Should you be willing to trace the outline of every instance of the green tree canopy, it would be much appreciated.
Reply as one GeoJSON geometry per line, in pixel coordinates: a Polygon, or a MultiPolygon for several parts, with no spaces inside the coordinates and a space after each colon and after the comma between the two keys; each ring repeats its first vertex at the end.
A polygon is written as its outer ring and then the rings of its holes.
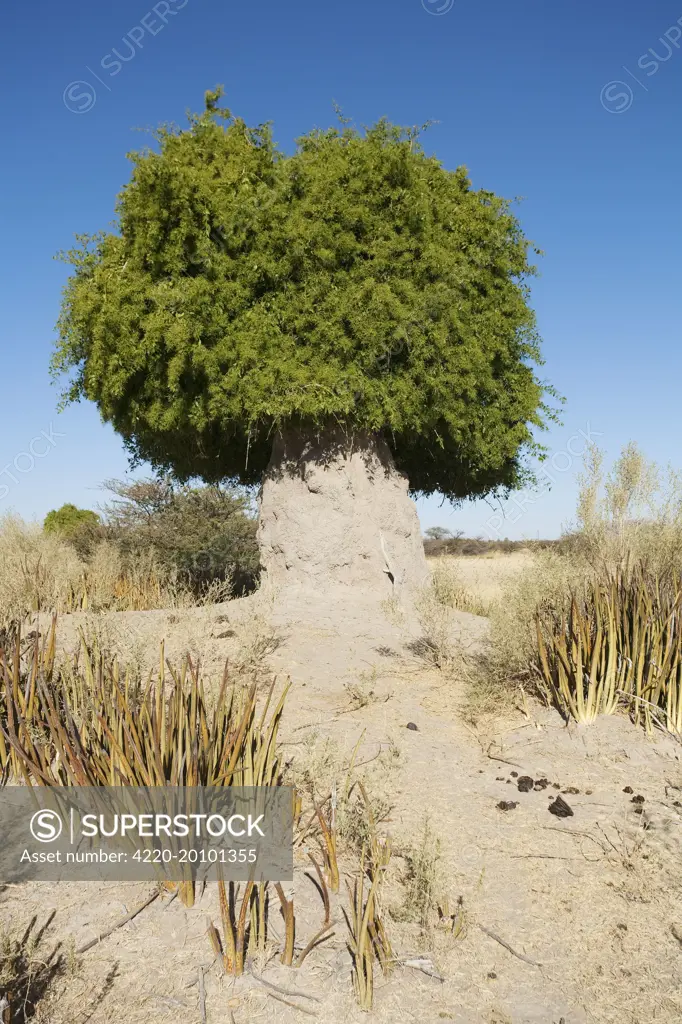
{"type": "Polygon", "coordinates": [[[361,132],[342,122],[338,129],[316,130],[298,140],[295,152],[286,156],[275,147],[269,126],[250,127],[219,105],[221,89],[208,94],[205,113],[191,116],[186,130],[163,126],[156,134],[157,148],[132,154],[133,176],[118,198],[118,232],[79,238],[79,247],[63,256],[74,268],[64,293],[53,372],[72,374],[65,399],[91,398],[122,438],[133,457],[184,479],[258,481],[269,460],[274,429],[289,424],[312,430],[339,423],[354,431],[381,432],[415,492],[440,492],[454,500],[520,485],[526,477],[525,454],[539,451],[531,431],[552,414],[543,400],[551,391],[535,375],[541,361],[533,311],[528,305],[529,245],[507,202],[488,191],[474,191],[463,167],[451,172],[422,150],[416,133],[382,121],[361,132]]]}
{"type": "Polygon", "coordinates": [[[81,509],[71,503],[66,503],[58,509],[49,511],[44,520],[43,527],[46,533],[58,533],[68,537],[79,532],[85,528],[94,528],[100,524],[100,518],[94,511],[81,509]]]}

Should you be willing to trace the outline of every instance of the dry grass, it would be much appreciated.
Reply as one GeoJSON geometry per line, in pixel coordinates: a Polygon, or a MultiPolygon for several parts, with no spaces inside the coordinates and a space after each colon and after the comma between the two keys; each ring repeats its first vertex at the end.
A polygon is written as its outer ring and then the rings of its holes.
{"type": "Polygon", "coordinates": [[[68,607],[81,582],[85,567],[72,548],[52,535],[44,533],[38,525],[24,523],[19,517],[8,515],[0,518],[0,627],[13,620],[20,620],[30,613],[38,610],[68,607]]]}
{"type": "Polygon", "coordinates": [[[634,443],[628,443],[608,474],[603,471],[603,453],[594,445],[589,448],[585,458],[585,468],[579,479],[580,486],[574,532],[568,536],[572,547],[599,569],[605,565],[612,569],[626,561],[642,563],[650,570],[659,574],[671,571],[682,573],[682,475],[670,466],[665,469],[647,459],[634,443]]]}
{"type": "MultiPolygon", "coordinates": [[[[471,676],[465,713],[471,718],[498,711],[511,704],[520,683],[531,682],[530,667],[537,664],[538,648],[536,613],[541,608],[545,619],[553,616],[560,625],[563,614],[569,612],[573,595],[583,595],[586,587],[602,582],[607,588],[614,573],[628,572],[627,566],[638,564],[654,577],[679,579],[682,572],[682,476],[669,469],[665,474],[656,464],[648,462],[634,444],[627,445],[609,473],[604,475],[602,453],[595,447],[589,448],[580,485],[575,527],[557,547],[530,553],[522,570],[507,577],[489,608],[490,634],[485,656],[471,676]]],[[[469,559],[472,573],[478,575],[477,597],[482,594],[481,584],[489,570],[483,559],[469,559]]],[[[595,620],[586,627],[594,632],[598,627],[595,620]]],[[[675,707],[671,718],[678,721],[675,707]]],[[[672,713],[665,711],[669,722],[672,713]]]]}
{"type": "Polygon", "coordinates": [[[333,736],[322,736],[314,730],[297,745],[287,767],[286,781],[307,797],[308,801],[319,807],[333,807],[333,817],[326,811],[327,821],[332,823],[334,838],[343,853],[356,857],[370,840],[369,824],[370,818],[376,826],[388,817],[393,806],[393,795],[402,758],[400,749],[393,741],[386,744],[377,756],[364,763],[359,752],[365,733],[359,736],[351,753],[344,751],[333,736]]]}
{"type": "Polygon", "coordinates": [[[20,936],[6,931],[0,931],[0,1020],[9,1024],[23,1024],[29,1020],[49,1022],[49,1016],[43,1004],[55,979],[64,973],[67,965],[58,945],[48,951],[45,936],[54,915],[41,927],[37,928],[37,921],[34,917],[20,936]]]}
{"type": "Polygon", "coordinates": [[[488,657],[490,667],[496,674],[505,673],[511,678],[525,677],[531,660],[536,650],[537,639],[535,625],[535,615],[537,607],[563,607],[572,590],[579,589],[594,572],[585,561],[546,550],[538,553],[524,573],[511,578],[503,590],[502,599],[493,607],[490,617],[490,643],[488,657]]]}
{"type": "Polygon", "coordinates": [[[436,602],[450,608],[486,617],[490,614],[493,603],[465,585],[460,573],[453,560],[438,559],[433,562],[431,589],[436,602]]]}
{"type": "Polygon", "coordinates": [[[415,606],[422,634],[410,646],[411,651],[428,664],[444,671],[452,671],[461,660],[461,652],[453,637],[454,623],[453,609],[442,603],[433,585],[427,585],[418,595],[415,606]]]}
{"type": "Polygon", "coordinates": [[[0,518],[0,627],[12,621],[21,621],[31,614],[40,611],[67,613],[75,611],[134,611],[165,608],[178,609],[228,600],[232,595],[231,581],[213,581],[198,595],[193,592],[178,572],[164,567],[152,550],[140,553],[135,558],[125,559],[114,544],[104,540],[95,546],[87,563],[79,557],[74,548],[54,534],[46,533],[36,524],[27,524],[18,517],[10,515],[0,518]]]}
{"type": "Polygon", "coordinates": [[[440,894],[443,890],[443,882],[440,863],[441,849],[440,839],[434,832],[428,820],[424,820],[419,841],[411,845],[401,852],[405,863],[402,898],[401,903],[391,908],[391,915],[397,920],[412,922],[418,925],[422,943],[429,943],[440,894]]]}

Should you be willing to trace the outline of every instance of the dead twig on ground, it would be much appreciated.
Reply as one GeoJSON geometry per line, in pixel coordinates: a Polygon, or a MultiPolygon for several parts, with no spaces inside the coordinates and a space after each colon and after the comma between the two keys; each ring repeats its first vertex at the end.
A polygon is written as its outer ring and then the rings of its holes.
{"type": "Polygon", "coordinates": [[[105,931],[99,934],[95,939],[91,940],[82,946],[76,949],[76,955],[81,955],[100,943],[116,930],[128,923],[138,915],[160,895],[160,890],[156,890],[140,905],[105,931]]]}
{"type": "Polygon", "coordinates": [[[518,952],[504,940],[495,933],[479,923],[478,926],[481,931],[488,936],[501,945],[517,958],[533,966],[540,968],[542,964],[533,960],[518,952]]]}
{"type": "Polygon", "coordinates": [[[321,1002],[318,998],[303,992],[297,991],[292,992],[279,987],[252,973],[252,979],[262,986],[266,995],[302,1013],[313,1016],[317,1016],[317,1011],[300,1005],[291,999],[302,998],[310,1000],[314,1002],[321,1002]]]}
{"type": "Polygon", "coordinates": [[[202,1024],[206,1024],[207,1020],[205,983],[203,967],[200,966],[198,970],[199,1002],[199,1010],[202,1024]]]}

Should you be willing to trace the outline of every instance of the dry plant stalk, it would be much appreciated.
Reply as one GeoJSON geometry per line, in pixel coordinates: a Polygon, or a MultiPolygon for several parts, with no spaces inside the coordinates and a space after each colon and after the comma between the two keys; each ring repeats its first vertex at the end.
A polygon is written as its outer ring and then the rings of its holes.
{"type": "Polygon", "coordinates": [[[320,826],[321,832],[320,846],[322,851],[325,872],[329,889],[334,893],[339,892],[339,871],[337,855],[336,794],[334,790],[329,801],[329,812],[327,817],[321,805],[315,804],[316,815],[320,826]]]}
{"type": "Polygon", "coordinates": [[[362,1010],[371,1010],[373,1003],[374,984],[373,971],[373,961],[375,953],[371,930],[376,934],[378,930],[375,899],[381,876],[378,872],[370,879],[368,892],[366,888],[366,850],[363,846],[359,870],[354,880],[353,888],[347,883],[350,906],[349,914],[345,914],[349,933],[349,948],[353,963],[352,973],[353,985],[357,1001],[362,1010]]]}
{"type": "MultiPolygon", "coordinates": [[[[240,976],[243,972],[247,947],[264,951],[266,940],[266,916],[268,883],[262,882],[257,885],[252,880],[247,883],[242,893],[238,884],[230,881],[226,887],[224,879],[220,877],[218,886],[223,938],[213,923],[209,921],[207,928],[207,935],[216,954],[220,958],[226,973],[233,976],[240,976]]],[[[279,882],[274,884],[280,903],[285,925],[285,942],[280,961],[286,966],[292,966],[295,943],[295,925],[294,902],[287,899],[279,882]]]]}
{"type": "Polygon", "coordinates": [[[275,885],[275,889],[280,900],[281,910],[285,925],[285,940],[284,949],[281,956],[281,963],[285,966],[291,966],[293,962],[293,958],[295,941],[295,923],[294,904],[293,900],[288,900],[279,881],[275,885]]]}
{"type": "MultiPolygon", "coordinates": [[[[56,643],[56,621],[53,617],[51,627],[41,645],[39,636],[34,636],[28,656],[28,666],[22,665],[22,649],[21,628],[17,625],[13,642],[13,650],[0,649],[0,726],[5,722],[20,732],[23,739],[30,742],[32,728],[37,719],[39,681],[43,680],[49,685],[52,681],[55,661],[56,643]]],[[[18,753],[12,746],[4,729],[0,729],[0,769],[5,777],[28,780],[25,768],[18,753]]]]}
{"type": "Polygon", "coordinates": [[[367,813],[369,842],[362,847],[359,870],[352,888],[347,884],[350,901],[350,913],[345,915],[349,933],[349,948],[353,961],[353,984],[359,1006],[364,1010],[372,1009],[374,985],[373,964],[374,956],[378,960],[384,974],[388,975],[395,958],[383,922],[380,903],[380,891],[391,857],[391,849],[389,841],[377,835],[376,823],[366,789],[362,783],[358,783],[367,813]]]}
{"type": "Polygon", "coordinates": [[[440,923],[454,939],[463,938],[467,930],[467,917],[463,897],[459,895],[454,911],[452,911],[448,896],[437,906],[439,921],[440,923]]]}
{"type": "Polygon", "coordinates": [[[250,906],[254,889],[254,881],[249,881],[246,885],[240,901],[239,896],[239,886],[229,881],[227,890],[223,878],[219,878],[218,884],[221,918],[223,930],[223,941],[212,922],[208,923],[207,934],[217,956],[221,958],[226,973],[237,977],[243,974],[246,945],[246,930],[250,906]]]}

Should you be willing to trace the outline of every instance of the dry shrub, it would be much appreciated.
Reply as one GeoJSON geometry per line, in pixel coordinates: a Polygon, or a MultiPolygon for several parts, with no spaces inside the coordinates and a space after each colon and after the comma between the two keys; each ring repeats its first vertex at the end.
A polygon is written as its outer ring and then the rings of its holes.
{"type": "Polygon", "coordinates": [[[637,565],[657,578],[679,578],[682,571],[682,476],[670,468],[665,472],[644,457],[635,444],[627,444],[608,475],[603,472],[603,453],[594,445],[587,450],[580,485],[575,525],[556,549],[536,550],[528,571],[506,583],[501,600],[491,609],[489,642],[481,665],[473,678],[468,697],[467,713],[474,718],[482,713],[499,711],[516,691],[519,683],[529,681],[529,666],[536,661],[538,653],[536,610],[561,622],[562,612],[569,610],[572,596],[583,594],[590,581],[599,581],[606,586],[613,575],[637,565]]]}
{"type": "Polygon", "coordinates": [[[558,554],[550,549],[538,553],[526,572],[509,580],[503,591],[503,597],[492,609],[490,619],[490,632],[487,661],[496,674],[502,673],[514,678],[525,676],[537,645],[535,614],[540,605],[557,608],[564,606],[572,590],[579,589],[592,574],[591,566],[582,559],[558,554]]]}
{"type": "Polygon", "coordinates": [[[213,579],[200,588],[192,589],[178,570],[164,564],[152,548],[126,557],[117,546],[106,539],[93,546],[88,562],[81,559],[74,548],[57,534],[44,531],[39,525],[25,522],[13,514],[0,518],[0,625],[22,620],[36,611],[67,613],[74,611],[133,611],[167,608],[184,608],[226,601],[233,595],[230,579],[213,579]]]}
{"type": "Polygon", "coordinates": [[[234,629],[236,634],[238,647],[234,663],[238,672],[247,674],[252,673],[257,673],[262,669],[267,658],[278,649],[282,641],[279,631],[272,625],[267,616],[259,612],[254,613],[234,623],[234,629]]]}
{"type": "Polygon", "coordinates": [[[68,608],[80,585],[85,567],[73,548],[52,534],[45,534],[37,524],[28,524],[14,514],[0,517],[0,623],[4,625],[11,620],[23,620],[29,613],[45,609],[68,608]]]}
{"type": "Polygon", "coordinates": [[[412,652],[428,663],[443,671],[451,671],[462,666],[462,651],[454,637],[455,625],[454,609],[443,603],[436,587],[431,581],[427,586],[423,587],[416,598],[415,607],[421,631],[420,636],[409,645],[412,652]]]}
{"type": "MultiPolygon", "coordinates": [[[[372,665],[370,669],[359,673],[356,681],[349,681],[343,685],[352,710],[359,710],[379,701],[382,699],[378,692],[378,686],[379,674],[376,665],[372,665]]],[[[390,699],[390,693],[384,700],[390,699]]]]}
{"type": "Polygon", "coordinates": [[[533,686],[534,682],[530,667],[537,654],[536,612],[539,607],[563,609],[570,600],[571,591],[580,589],[595,572],[585,558],[557,553],[554,549],[539,550],[524,572],[509,579],[504,585],[501,598],[491,606],[489,636],[477,662],[470,663],[462,712],[468,720],[476,722],[482,717],[498,714],[510,709],[521,685],[533,686]]]}
{"type": "Polygon", "coordinates": [[[435,599],[440,603],[450,608],[481,616],[488,616],[491,611],[492,604],[470,591],[463,583],[456,569],[452,564],[440,560],[437,561],[432,573],[431,588],[435,599]]]}
{"type": "Polygon", "coordinates": [[[49,1011],[43,1012],[44,1002],[55,979],[65,972],[65,960],[58,945],[48,952],[44,941],[46,932],[54,916],[54,912],[44,925],[38,929],[36,918],[32,919],[25,931],[19,936],[0,929],[0,1020],[13,1024],[23,1024],[27,1021],[50,1021],[49,1011]]]}
{"type": "Polygon", "coordinates": [[[418,924],[422,941],[427,941],[431,934],[434,913],[437,909],[439,892],[443,889],[443,880],[440,862],[441,852],[440,840],[426,818],[423,824],[420,839],[415,843],[410,845],[401,853],[405,863],[402,899],[401,903],[391,907],[391,915],[394,919],[418,924]]]}
{"type": "Polygon", "coordinates": [[[359,854],[364,844],[369,842],[368,822],[370,818],[376,826],[388,817],[393,806],[398,774],[401,766],[401,750],[391,738],[378,755],[364,762],[359,750],[365,733],[359,737],[352,752],[343,751],[333,736],[322,736],[314,730],[296,744],[296,749],[287,766],[286,783],[293,785],[314,804],[324,804],[331,799],[333,803],[336,834],[346,852],[359,854]]]}
{"type": "Polygon", "coordinates": [[[633,442],[625,446],[608,475],[603,472],[603,453],[594,445],[588,448],[584,462],[585,468],[579,479],[580,486],[575,527],[565,538],[565,546],[572,549],[600,570],[605,566],[612,570],[624,562],[644,564],[648,570],[660,575],[669,571],[682,572],[682,475],[670,466],[664,469],[654,462],[648,460],[633,442]]]}
{"type": "Polygon", "coordinates": [[[177,570],[162,563],[153,548],[139,552],[133,557],[125,557],[117,546],[108,541],[103,541],[95,548],[83,577],[80,609],[98,611],[134,611],[158,609],[180,609],[228,600],[231,595],[230,580],[212,580],[199,591],[193,590],[177,570]]]}

